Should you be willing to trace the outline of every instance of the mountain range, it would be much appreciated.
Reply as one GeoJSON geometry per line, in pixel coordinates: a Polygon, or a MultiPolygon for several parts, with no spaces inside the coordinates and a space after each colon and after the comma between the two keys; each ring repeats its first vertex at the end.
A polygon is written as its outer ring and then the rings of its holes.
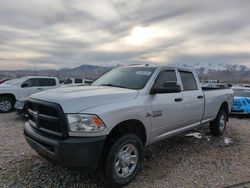
{"type": "Polygon", "coordinates": [[[250,68],[244,65],[236,64],[216,63],[198,63],[186,64],[182,63],[184,64],[176,64],[174,65],[184,68],[195,69],[201,81],[202,80],[209,80],[207,79],[215,80],[219,80],[223,82],[238,83],[250,83],[250,68]]]}
{"type": "Polygon", "coordinates": [[[240,71],[246,72],[250,71],[250,68],[244,65],[236,64],[217,63],[200,63],[186,64],[182,63],[184,64],[174,64],[177,66],[184,68],[194,69],[196,70],[200,73],[206,74],[210,72],[225,71],[231,71],[229,72],[237,71],[242,72],[240,71]]]}
{"type": "MultiPolygon", "coordinates": [[[[191,69],[195,69],[198,73],[201,73],[206,74],[210,72],[224,71],[235,72],[233,71],[240,72],[250,72],[250,68],[244,65],[236,64],[217,63],[192,63],[190,64],[180,63],[178,64],[171,64],[171,65],[179,67],[191,69]]],[[[116,67],[114,66],[107,67],[103,66],[85,65],[81,65],[81,66],[73,68],[74,69],[66,69],[69,70],[77,72],[86,72],[90,71],[99,72],[105,72],[110,69],[116,67]]],[[[62,68],[61,71],[63,70],[62,68]]]]}
{"type": "MultiPolygon", "coordinates": [[[[245,82],[250,83],[250,68],[244,65],[237,64],[215,63],[191,63],[187,64],[183,63],[174,64],[174,66],[191,69],[195,69],[199,76],[201,80],[213,79],[218,80],[229,82],[245,82]]],[[[117,66],[101,66],[84,64],[80,66],[72,68],[64,68],[57,70],[53,69],[45,70],[22,70],[12,71],[0,70],[0,77],[8,77],[12,78],[25,76],[28,75],[37,75],[52,76],[56,76],[62,79],[69,78],[69,77],[94,79],[104,73],[117,66]]]]}

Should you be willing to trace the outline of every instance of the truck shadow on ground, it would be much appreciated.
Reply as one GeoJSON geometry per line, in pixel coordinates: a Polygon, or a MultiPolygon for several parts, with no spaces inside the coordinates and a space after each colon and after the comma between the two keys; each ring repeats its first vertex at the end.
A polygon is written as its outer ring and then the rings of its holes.
{"type": "Polygon", "coordinates": [[[250,114],[230,114],[230,117],[239,119],[250,118],[250,114]]]}
{"type": "MultiPolygon", "coordinates": [[[[131,186],[135,185],[140,187],[140,183],[146,182],[150,182],[154,180],[160,179],[163,177],[168,177],[171,171],[178,165],[183,167],[183,171],[187,167],[186,160],[188,157],[190,163],[195,163],[194,156],[203,153],[208,153],[216,147],[225,148],[233,146],[237,144],[237,140],[233,138],[227,142],[225,140],[226,136],[217,138],[209,136],[208,129],[204,128],[190,132],[195,134],[184,134],[170,138],[150,146],[146,148],[141,170],[139,174],[132,183],[131,186]]],[[[10,163],[11,168],[8,168],[2,176],[3,182],[7,187],[17,186],[22,187],[105,187],[101,180],[98,178],[97,173],[94,173],[83,170],[65,168],[55,163],[50,162],[36,154],[29,156],[14,164],[10,163]]]]}

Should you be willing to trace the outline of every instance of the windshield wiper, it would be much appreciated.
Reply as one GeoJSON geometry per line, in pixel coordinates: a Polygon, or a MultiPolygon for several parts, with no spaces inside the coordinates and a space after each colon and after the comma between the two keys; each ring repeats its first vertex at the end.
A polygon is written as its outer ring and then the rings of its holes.
{"type": "Polygon", "coordinates": [[[110,84],[101,84],[101,86],[107,86],[114,87],[127,88],[127,87],[116,85],[112,84],[108,83],[110,84]]]}

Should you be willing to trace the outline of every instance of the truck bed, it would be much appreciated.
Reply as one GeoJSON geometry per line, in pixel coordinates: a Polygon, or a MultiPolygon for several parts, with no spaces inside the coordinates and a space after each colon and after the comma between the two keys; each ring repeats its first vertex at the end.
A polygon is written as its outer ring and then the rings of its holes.
{"type": "Polygon", "coordinates": [[[230,107],[232,104],[232,100],[233,92],[231,88],[229,87],[225,88],[216,88],[206,87],[204,88],[202,87],[203,92],[205,97],[204,98],[205,105],[204,110],[203,120],[206,120],[211,118],[215,118],[221,105],[223,101],[225,101],[229,102],[230,107]]]}

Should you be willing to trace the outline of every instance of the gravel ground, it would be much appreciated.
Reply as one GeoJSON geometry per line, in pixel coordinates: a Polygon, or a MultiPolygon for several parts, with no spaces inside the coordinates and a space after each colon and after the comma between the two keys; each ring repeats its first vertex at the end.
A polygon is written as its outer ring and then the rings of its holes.
{"type": "MultiPolygon", "coordinates": [[[[219,138],[211,137],[206,127],[195,131],[187,135],[180,135],[155,144],[146,148],[141,171],[137,177],[128,187],[211,187],[250,187],[250,118],[230,118],[228,126],[225,135],[219,138]]],[[[95,173],[90,173],[83,170],[69,169],[65,168],[53,163],[49,162],[35,153],[28,145],[23,138],[22,129],[25,120],[15,115],[14,112],[9,114],[0,114],[0,187],[105,187],[95,173]]]]}

